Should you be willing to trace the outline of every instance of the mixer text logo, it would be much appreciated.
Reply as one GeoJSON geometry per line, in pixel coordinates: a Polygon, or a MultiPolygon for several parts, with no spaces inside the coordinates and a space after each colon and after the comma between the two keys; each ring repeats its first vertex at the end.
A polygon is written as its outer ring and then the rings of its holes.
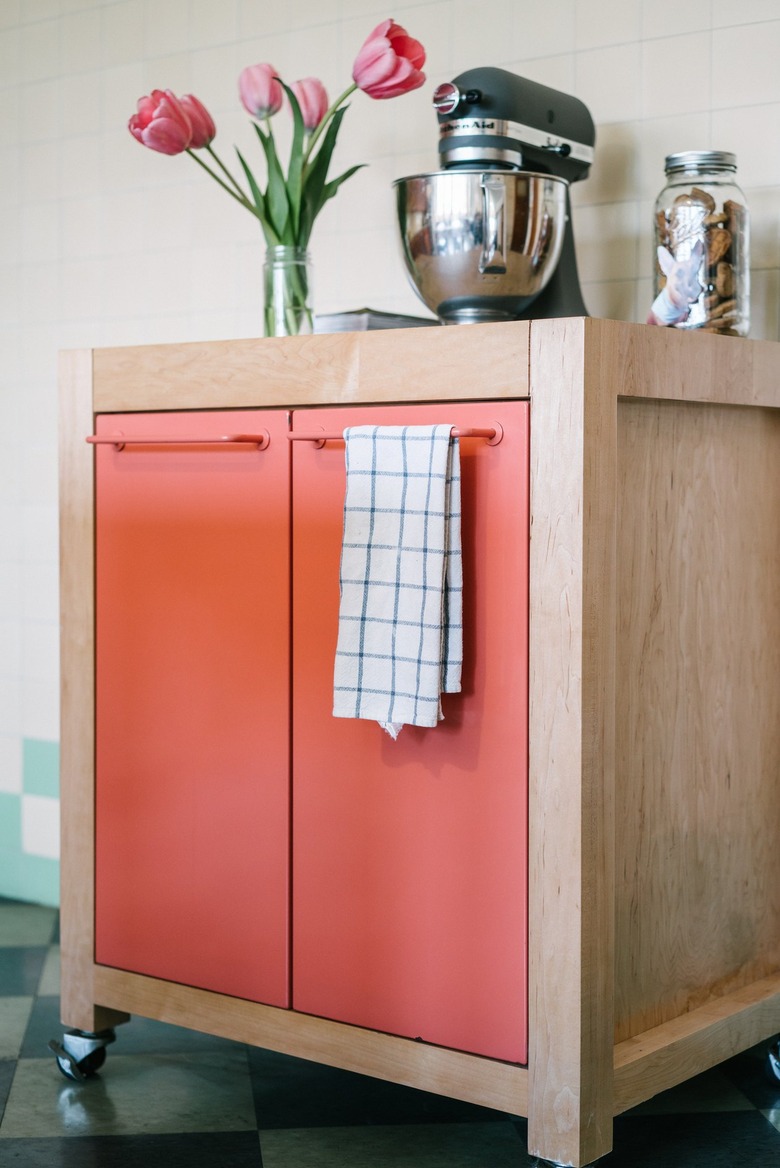
{"type": "Polygon", "coordinates": [[[459,119],[459,120],[448,122],[441,125],[441,133],[451,133],[456,132],[465,133],[478,132],[497,129],[497,124],[495,120],[479,119],[459,119]]]}

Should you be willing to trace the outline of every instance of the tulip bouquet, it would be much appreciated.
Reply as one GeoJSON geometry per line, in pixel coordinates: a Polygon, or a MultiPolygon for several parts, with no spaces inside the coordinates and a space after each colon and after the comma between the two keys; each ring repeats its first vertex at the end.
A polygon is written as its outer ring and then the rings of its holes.
{"type": "Polygon", "coordinates": [[[237,202],[259,220],[271,258],[279,265],[286,259],[293,261],[294,278],[281,282],[284,301],[280,314],[272,302],[272,290],[266,282],[266,334],[310,331],[312,319],[308,304],[308,282],[303,262],[315,220],[325,204],[360,167],[354,165],[333,179],[327,176],[348,99],[358,88],[373,99],[388,99],[411,91],[424,84],[425,49],[392,20],[385,20],[370,33],[354,61],[351,84],[331,103],[321,80],[311,77],[287,85],[269,63],[245,67],[239,77],[239,98],[250,116],[264,155],[266,174],[264,190],[239,149],[235,148],[244,182],[238,180],[212,147],[217,126],[205,106],[193,95],[178,97],[169,90],[155,90],[137,102],[137,111],[129,120],[130,133],[144,146],[170,156],[186,152],[237,202]],[[292,138],[286,170],[280,159],[271,119],[286,102],[292,115],[292,138]],[[291,249],[295,254],[281,255],[281,249],[291,249]]]}

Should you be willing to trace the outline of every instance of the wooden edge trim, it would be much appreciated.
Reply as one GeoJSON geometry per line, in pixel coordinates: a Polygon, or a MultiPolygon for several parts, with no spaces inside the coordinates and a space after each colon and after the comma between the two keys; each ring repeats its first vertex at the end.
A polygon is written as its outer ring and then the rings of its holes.
{"type": "Polygon", "coordinates": [[[772,1037],[780,1031],[780,974],[759,981],[615,1046],[615,1115],[708,1069],[765,1039],[772,1037]]]}
{"type": "Polygon", "coordinates": [[[477,1056],[281,1009],[96,965],[93,972],[96,1000],[108,1003],[118,1003],[124,1011],[313,1061],[519,1115],[527,1115],[527,1069],[477,1056]]]}
{"type": "Polygon", "coordinates": [[[613,358],[617,356],[620,375],[611,388],[616,396],[679,401],[703,404],[780,408],[780,385],[778,381],[778,344],[770,341],[749,341],[739,338],[589,318],[586,322],[586,335],[596,337],[610,348],[613,358]]]}
{"type": "Polygon", "coordinates": [[[455,328],[403,329],[403,345],[399,343],[399,330],[318,335],[314,337],[253,339],[98,349],[94,351],[95,412],[216,408],[296,407],[390,402],[501,399],[528,396],[528,322],[455,328]],[[484,351],[474,344],[474,330],[480,330],[484,351]]]}

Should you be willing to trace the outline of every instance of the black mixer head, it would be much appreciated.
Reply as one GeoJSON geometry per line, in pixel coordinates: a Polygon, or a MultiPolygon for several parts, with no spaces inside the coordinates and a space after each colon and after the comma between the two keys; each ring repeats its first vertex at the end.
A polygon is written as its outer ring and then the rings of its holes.
{"type": "Polygon", "coordinates": [[[586,106],[576,98],[498,68],[484,67],[469,70],[438,86],[433,98],[440,126],[439,150],[442,168],[473,167],[534,171],[558,175],[572,182],[586,176],[593,158],[596,128],[586,106]]]}

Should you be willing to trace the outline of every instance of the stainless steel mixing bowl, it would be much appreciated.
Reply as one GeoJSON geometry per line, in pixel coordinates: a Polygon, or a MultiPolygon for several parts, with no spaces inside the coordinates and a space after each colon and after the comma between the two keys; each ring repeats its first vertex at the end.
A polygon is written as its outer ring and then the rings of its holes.
{"type": "Polygon", "coordinates": [[[566,226],[568,182],[560,177],[533,173],[474,169],[456,169],[396,179],[397,218],[407,272],[420,298],[445,324],[468,323],[516,319],[547,285],[557,266],[566,226]]]}

